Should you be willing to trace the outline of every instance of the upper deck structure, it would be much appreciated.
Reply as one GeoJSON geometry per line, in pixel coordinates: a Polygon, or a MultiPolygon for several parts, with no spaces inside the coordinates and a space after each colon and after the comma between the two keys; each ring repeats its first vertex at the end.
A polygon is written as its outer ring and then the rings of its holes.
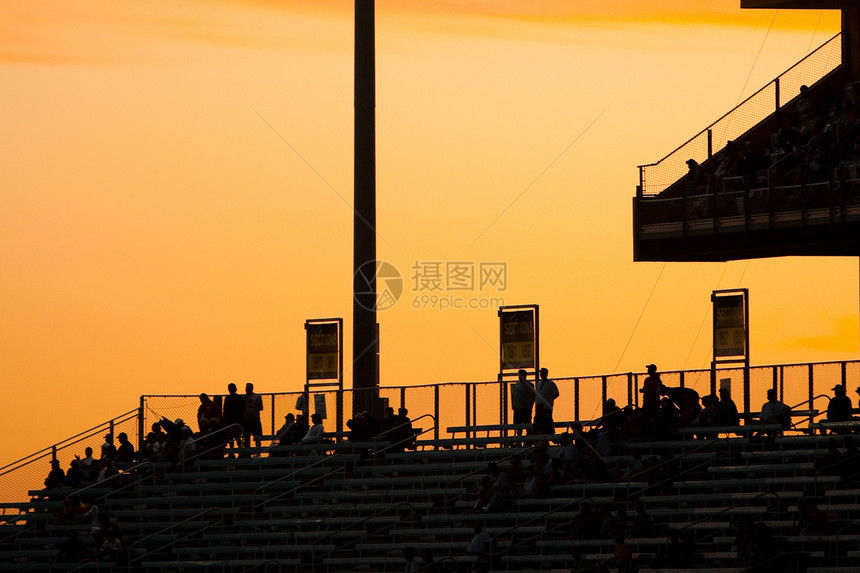
{"type": "Polygon", "coordinates": [[[841,9],[843,31],[655,164],[639,165],[640,179],[634,200],[634,261],[721,261],[781,256],[860,256],[860,82],[860,41],[860,1],[835,2],[743,0],[742,8],[801,9],[841,9]]]}

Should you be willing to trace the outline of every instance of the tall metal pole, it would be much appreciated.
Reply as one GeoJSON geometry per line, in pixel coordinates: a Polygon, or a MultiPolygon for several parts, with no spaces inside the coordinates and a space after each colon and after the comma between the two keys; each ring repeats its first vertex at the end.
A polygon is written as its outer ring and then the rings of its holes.
{"type": "Polygon", "coordinates": [[[355,0],[355,74],[354,175],[354,264],[353,337],[353,411],[374,410],[378,391],[376,296],[376,226],[375,191],[375,57],[374,0],[355,0]]]}

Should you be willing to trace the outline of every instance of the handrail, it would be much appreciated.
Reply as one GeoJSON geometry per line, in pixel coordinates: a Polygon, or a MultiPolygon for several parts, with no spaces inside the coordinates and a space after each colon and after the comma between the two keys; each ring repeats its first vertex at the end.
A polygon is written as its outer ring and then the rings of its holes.
{"type": "MultiPolygon", "coordinates": [[[[324,456],[311,464],[304,466],[276,479],[261,485],[252,492],[255,497],[259,491],[274,484],[290,478],[308,469],[322,464],[327,461],[341,457],[340,453],[328,457],[324,456]]],[[[256,512],[257,508],[265,505],[269,502],[283,497],[308,483],[312,483],[316,480],[311,480],[297,487],[269,498],[252,506],[252,517],[256,519],[256,512]]],[[[329,474],[324,474],[314,479],[323,478],[329,474]]]]}
{"type": "MultiPolygon", "coordinates": [[[[354,524],[344,526],[337,530],[327,532],[327,535],[315,539],[311,546],[311,570],[315,572],[317,557],[316,552],[316,548],[322,540],[327,539],[347,530],[349,528],[357,525],[366,523],[373,519],[391,511],[396,511],[403,507],[408,507],[415,511],[411,502],[402,502],[394,506],[388,507],[378,511],[371,515],[362,519],[354,524]]],[[[351,540],[335,548],[335,551],[341,551],[350,545],[354,544],[359,540],[351,540]]],[[[329,550],[322,554],[320,557],[330,554],[333,551],[329,550]]],[[[374,532],[383,530],[388,526],[384,525],[374,532]]]]}
{"type": "MultiPolygon", "coordinates": [[[[690,451],[685,452],[678,457],[674,457],[648,469],[632,474],[628,479],[626,483],[627,487],[627,504],[629,505],[631,494],[630,490],[633,477],[637,476],[672,462],[676,462],[688,455],[698,452],[707,446],[712,448],[721,442],[728,444],[729,438],[719,438],[715,440],[706,440],[698,447],[690,451]]],[[[710,459],[698,463],[685,469],[679,473],[649,485],[637,492],[639,496],[652,489],[674,480],[677,478],[711,463],[710,459]]]]}
{"type": "Polygon", "coordinates": [[[225,508],[217,507],[209,508],[178,522],[173,523],[160,531],[140,539],[129,545],[128,549],[130,549],[142,541],[163,533],[179,525],[212,512],[219,512],[220,516],[217,522],[213,523],[208,522],[198,529],[180,536],[180,537],[140,555],[139,556],[129,557],[129,564],[135,561],[140,562],[146,557],[152,554],[166,549],[181,541],[183,541],[218,524],[223,523],[225,508]]]}
{"type": "MultiPolygon", "coordinates": [[[[644,184],[643,169],[650,167],[654,167],[661,164],[669,158],[691,143],[705,135],[721,122],[743,107],[754,98],[758,96],[773,85],[778,85],[780,79],[815,55],[822,50],[837,38],[841,36],[841,32],[839,32],[776,77],[761,88],[738,104],[709,125],[674,149],[662,158],[652,163],[637,166],[640,172],[640,182],[644,184]]],[[[814,81],[817,82],[841,67],[844,64],[840,63],[824,73],[814,81]]],[[[782,105],[778,103],[774,112],[785,108],[790,102],[794,101],[796,96],[791,98],[782,105]]]]}
{"type": "MultiPolygon", "coordinates": [[[[529,526],[529,524],[539,520],[547,520],[548,516],[561,511],[575,504],[580,504],[589,501],[593,504],[593,498],[590,496],[582,496],[584,497],[569,501],[556,508],[550,510],[539,516],[532,517],[524,522],[498,533],[496,537],[512,533],[521,527],[529,526]]],[[[509,551],[532,541],[547,534],[558,530],[569,525],[569,523],[562,523],[543,532],[531,536],[515,544],[509,546],[502,550],[495,552],[501,554],[507,554],[509,551]]]]}
{"type": "MultiPolygon", "coordinates": [[[[820,394],[801,402],[791,407],[791,411],[800,406],[807,403],[811,406],[814,400],[820,398],[826,398],[831,399],[830,395],[824,394],[820,394]]],[[[808,416],[802,420],[797,420],[799,421],[791,423],[791,429],[796,429],[796,426],[804,421],[809,421],[810,425],[813,418],[827,412],[826,411],[819,411],[818,413],[808,416]]]]}
{"type": "MultiPolygon", "coordinates": [[[[453,484],[464,480],[476,474],[485,472],[487,468],[483,468],[474,470],[465,475],[459,476],[447,482],[444,489],[444,498],[446,507],[451,501],[455,501],[465,494],[460,494],[453,499],[448,499],[448,490],[453,484]]],[[[521,449],[497,461],[503,462],[524,454],[534,449],[531,445],[521,449]]]]}
{"type": "Polygon", "coordinates": [[[115,423],[123,423],[139,415],[139,408],[134,409],[108,420],[79,433],[24,457],[16,461],[0,467],[0,477],[10,472],[25,466],[32,462],[42,458],[46,454],[55,451],[62,444],[64,448],[79,442],[78,438],[86,437],[90,437],[96,432],[100,433],[106,424],[115,423]],[[17,467],[10,467],[25,461],[27,462],[17,467]]]}
{"type": "Polygon", "coordinates": [[[414,419],[389,429],[383,432],[371,439],[373,441],[380,439],[386,434],[393,432],[399,428],[411,427],[414,422],[426,417],[433,419],[433,425],[417,434],[413,434],[398,441],[394,442],[383,448],[374,452],[374,455],[378,457],[383,454],[388,450],[399,446],[417,438],[417,437],[435,429],[438,425],[434,415],[427,413],[414,419]]]}

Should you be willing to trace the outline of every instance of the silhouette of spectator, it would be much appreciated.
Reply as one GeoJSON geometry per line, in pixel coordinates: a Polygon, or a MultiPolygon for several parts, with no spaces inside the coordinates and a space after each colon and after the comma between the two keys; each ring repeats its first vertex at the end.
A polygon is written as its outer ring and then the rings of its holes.
{"type": "Polygon", "coordinates": [[[61,468],[59,460],[55,459],[50,460],[51,469],[48,475],[44,481],[44,485],[46,489],[53,489],[61,487],[65,484],[65,474],[61,468]]]}
{"type": "MultiPolygon", "coordinates": [[[[224,399],[222,420],[225,427],[229,427],[236,424],[242,425],[244,418],[244,412],[246,405],[245,399],[241,396],[237,394],[237,386],[233,383],[228,383],[228,394],[224,399]]],[[[241,445],[239,437],[243,431],[237,427],[232,427],[226,431],[226,439],[228,446],[235,441],[237,445],[241,445]]]]}
{"type": "Polygon", "coordinates": [[[81,469],[81,462],[77,459],[73,459],[70,463],[70,467],[66,472],[65,479],[64,481],[66,485],[73,488],[77,488],[84,482],[85,478],[84,472],[81,469]]]}
{"type": "Polygon", "coordinates": [[[415,442],[416,438],[414,429],[411,421],[408,415],[408,410],[404,407],[398,408],[398,423],[395,435],[396,445],[395,450],[400,451],[407,449],[415,449],[415,442]]]}
{"type": "MultiPolygon", "coordinates": [[[[845,385],[839,384],[831,388],[835,395],[830,401],[827,410],[827,422],[840,422],[851,421],[853,417],[853,412],[851,400],[846,394],[845,385]]],[[[837,431],[833,431],[833,433],[847,433],[848,429],[842,429],[837,431]]]]}
{"type": "Polygon", "coordinates": [[[317,444],[322,443],[324,435],[324,429],[321,415],[318,413],[313,413],[311,417],[312,425],[302,439],[300,443],[305,444],[317,444]]]}
{"type": "Polygon", "coordinates": [[[536,403],[535,408],[535,417],[533,423],[533,433],[536,435],[546,435],[555,433],[555,428],[554,421],[552,417],[552,410],[548,409],[541,403],[536,403]]]}
{"type": "Polygon", "coordinates": [[[243,412],[244,447],[250,447],[251,436],[254,436],[255,445],[259,448],[261,444],[262,429],[260,412],[263,410],[263,401],[261,396],[255,393],[253,383],[246,383],[244,399],[245,403],[245,408],[243,412]]]}
{"type": "Polygon", "coordinates": [[[718,425],[723,426],[739,426],[740,419],[736,404],[732,401],[729,387],[719,389],[719,400],[717,408],[718,425]]]}
{"type": "Polygon", "coordinates": [[[298,427],[295,420],[295,415],[292,413],[288,413],[285,417],[285,422],[277,432],[275,440],[278,445],[289,445],[297,442],[299,438],[296,433],[298,427]]]}
{"type": "Polygon", "coordinates": [[[466,554],[479,557],[479,560],[484,560],[491,552],[493,544],[493,539],[488,533],[483,530],[483,526],[481,523],[477,523],[474,527],[474,534],[467,547],[466,554]]]}
{"type": "Polygon", "coordinates": [[[540,368],[540,379],[537,383],[535,389],[535,404],[542,404],[551,415],[553,411],[554,401],[559,397],[559,391],[555,382],[548,377],[548,368],[540,368]]]}
{"type": "Polygon", "coordinates": [[[404,549],[404,558],[406,561],[405,573],[415,573],[424,569],[425,563],[422,557],[418,556],[415,548],[410,546],[404,549]]]}
{"type": "Polygon", "coordinates": [[[790,427],[791,423],[791,408],[777,399],[777,394],[776,389],[772,388],[767,390],[767,402],[761,407],[761,420],[763,424],[779,424],[786,428],[790,427]]]}
{"type": "Polygon", "coordinates": [[[184,467],[186,463],[197,453],[197,445],[192,430],[188,425],[182,427],[181,432],[181,437],[178,448],[178,454],[177,456],[180,467],[184,467]]]}
{"type": "Polygon", "coordinates": [[[105,435],[105,441],[101,447],[101,459],[103,460],[107,459],[114,460],[116,456],[117,450],[116,446],[114,444],[113,435],[109,433],[105,435]]]}
{"type": "Polygon", "coordinates": [[[201,393],[199,397],[200,403],[197,412],[198,427],[200,432],[205,434],[219,429],[221,425],[221,408],[205,393],[201,393]]]}
{"type": "Polygon", "coordinates": [[[135,451],[134,447],[129,440],[126,433],[123,432],[118,435],[118,441],[121,443],[116,452],[115,461],[121,463],[130,463],[134,461],[135,457],[135,451]]]}
{"type": "Polygon", "coordinates": [[[99,531],[95,534],[97,550],[97,561],[116,562],[122,549],[122,537],[118,527],[109,520],[107,516],[103,515],[99,517],[99,531]]]}
{"type": "Polygon", "coordinates": [[[93,476],[93,465],[95,461],[93,457],[93,449],[90,447],[85,447],[85,457],[82,459],[76,455],[76,459],[80,460],[80,468],[84,475],[83,481],[90,481],[93,476]]]}
{"type": "Polygon", "coordinates": [[[799,535],[825,535],[831,532],[830,522],[825,512],[820,509],[816,500],[812,498],[801,498],[798,502],[798,510],[799,516],[798,521],[799,535]]]}
{"type": "Polygon", "coordinates": [[[57,562],[64,563],[70,563],[83,561],[86,554],[86,545],[79,539],[77,530],[72,529],[67,533],[67,538],[59,547],[59,552],[57,558],[57,562]]]}
{"type": "MultiPolygon", "coordinates": [[[[531,422],[532,418],[532,411],[535,400],[535,388],[527,378],[527,371],[521,368],[518,372],[518,381],[511,386],[511,403],[513,411],[513,424],[527,424],[531,422]]],[[[516,436],[522,435],[523,430],[518,427],[515,431],[516,436]]]]}
{"type": "Polygon", "coordinates": [[[611,567],[616,569],[620,573],[631,573],[636,571],[633,558],[632,548],[626,541],[626,537],[624,531],[619,530],[613,536],[616,542],[613,553],[613,556],[610,561],[611,567]]]}
{"type": "Polygon", "coordinates": [[[352,442],[366,442],[370,440],[369,429],[367,417],[365,412],[357,412],[354,418],[348,420],[346,424],[350,431],[347,439],[352,442]]]}
{"type": "Polygon", "coordinates": [[[655,364],[650,364],[646,366],[648,375],[643,382],[642,387],[639,391],[642,395],[642,408],[649,410],[655,410],[659,407],[660,399],[659,393],[662,383],[655,364]]]}
{"type": "Polygon", "coordinates": [[[634,503],[635,515],[630,526],[626,531],[626,535],[631,538],[642,537],[646,537],[651,534],[652,524],[652,518],[647,512],[645,502],[640,499],[634,503]]]}

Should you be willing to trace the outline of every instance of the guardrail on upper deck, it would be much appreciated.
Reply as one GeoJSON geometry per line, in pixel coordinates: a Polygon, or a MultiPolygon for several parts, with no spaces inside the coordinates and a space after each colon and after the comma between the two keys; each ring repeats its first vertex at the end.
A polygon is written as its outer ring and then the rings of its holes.
{"type": "Polygon", "coordinates": [[[785,106],[797,96],[801,85],[811,85],[823,78],[842,63],[842,36],[838,33],[815,50],[697,134],[657,162],[639,166],[639,187],[636,195],[655,195],[682,177],[687,172],[686,161],[693,158],[700,164],[725,146],[726,142],[737,138],[759,123],[768,116],[785,106]]]}

